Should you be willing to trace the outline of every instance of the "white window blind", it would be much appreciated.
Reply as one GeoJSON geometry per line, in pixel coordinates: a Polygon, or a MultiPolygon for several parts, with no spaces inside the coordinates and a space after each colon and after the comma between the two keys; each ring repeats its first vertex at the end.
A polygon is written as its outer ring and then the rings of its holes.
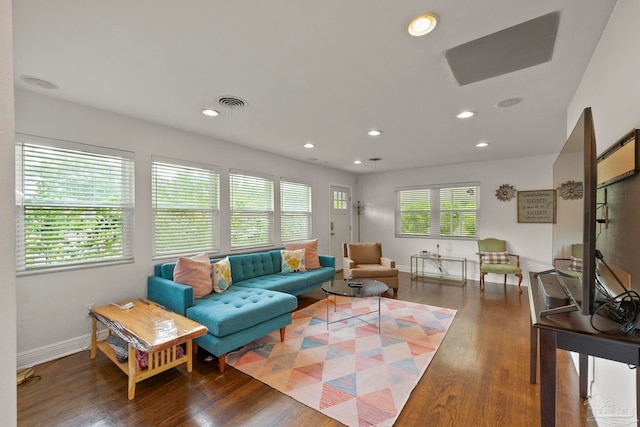
{"type": "Polygon", "coordinates": [[[311,192],[311,186],[307,184],[281,180],[280,185],[281,217],[281,241],[284,242],[307,239],[311,237],[311,223],[312,215],[311,192]]]}
{"type": "Polygon", "coordinates": [[[176,164],[176,161],[153,157],[152,162],[152,197],[154,240],[154,257],[186,254],[205,251],[214,252],[219,251],[219,174],[215,168],[209,168],[204,165],[197,165],[176,164]]]}
{"type": "Polygon", "coordinates": [[[478,194],[479,186],[462,186],[464,187],[442,188],[439,189],[439,213],[436,217],[438,221],[439,236],[450,237],[473,238],[477,237],[477,226],[478,194]]]}
{"type": "Polygon", "coordinates": [[[274,189],[272,177],[261,176],[239,171],[231,171],[230,176],[231,241],[231,245],[233,249],[268,245],[273,244],[274,202],[274,189]]]}
{"type": "Polygon", "coordinates": [[[415,189],[413,190],[401,190],[397,192],[396,229],[396,237],[411,236],[419,236],[423,237],[431,235],[431,229],[430,220],[431,214],[430,189],[415,189]]]}
{"type": "Polygon", "coordinates": [[[16,200],[17,204],[16,231],[17,272],[40,271],[44,269],[84,265],[95,263],[131,261],[133,257],[134,163],[132,153],[34,137],[19,136],[16,148],[16,200]]]}
{"type": "Polygon", "coordinates": [[[479,184],[475,183],[468,184],[429,186],[407,189],[400,189],[396,191],[396,237],[438,237],[477,238],[477,221],[479,184]]]}

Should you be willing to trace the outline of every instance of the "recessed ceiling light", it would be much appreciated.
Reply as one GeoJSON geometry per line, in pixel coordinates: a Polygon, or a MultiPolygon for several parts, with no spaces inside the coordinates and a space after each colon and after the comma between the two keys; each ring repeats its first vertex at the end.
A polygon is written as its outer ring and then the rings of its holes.
{"type": "Polygon", "coordinates": [[[457,113],[457,118],[464,119],[472,117],[475,113],[471,111],[463,111],[458,114],[457,113]]]}
{"type": "Polygon", "coordinates": [[[476,147],[481,148],[486,147],[490,144],[486,142],[480,142],[476,144],[476,147]]]}
{"type": "Polygon", "coordinates": [[[360,160],[355,160],[353,163],[357,165],[362,164],[362,161],[360,160]]]}
{"type": "Polygon", "coordinates": [[[22,81],[30,85],[38,87],[44,89],[57,89],[59,86],[51,82],[34,76],[22,75],[20,78],[22,81]]]}
{"type": "Polygon", "coordinates": [[[495,103],[495,107],[500,108],[505,108],[513,106],[519,104],[522,100],[519,98],[509,98],[511,99],[506,99],[501,101],[496,104],[495,103]]]}
{"type": "Polygon", "coordinates": [[[370,136],[378,136],[382,134],[382,131],[378,130],[372,130],[368,132],[369,137],[370,136]]]}
{"type": "Polygon", "coordinates": [[[309,142],[309,143],[304,144],[304,148],[311,149],[309,148],[314,148],[315,146],[314,144],[309,142]]]}
{"type": "Polygon", "coordinates": [[[208,108],[202,110],[202,114],[203,114],[210,117],[214,117],[219,115],[219,112],[215,110],[208,108]]]}
{"type": "Polygon", "coordinates": [[[408,31],[410,35],[415,36],[422,36],[427,34],[433,30],[436,26],[438,18],[435,14],[431,13],[425,13],[418,16],[411,21],[408,26],[408,31]]]}

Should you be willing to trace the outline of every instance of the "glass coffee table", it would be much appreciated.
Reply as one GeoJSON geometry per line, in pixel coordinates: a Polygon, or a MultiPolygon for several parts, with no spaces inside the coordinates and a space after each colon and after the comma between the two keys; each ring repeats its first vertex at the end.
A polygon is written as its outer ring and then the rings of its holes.
{"type": "Polygon", "coordinates": [[[330,324],[344,321],[353,318],[357,318],[362,321],[369,324],[375,325],[360,317],[376,312],[375,310],[364,313],[338,318],[340,319],[330,320],[329,312],[330,300],[330,295],[334,296],[333,302],[334,312],[338,312],[338,308],[336,300],[338,296],[363,298],[374,297],[378,297],[378,307],[377,311],[378,317],[377,328],[380,333],[380,312],[381,294],[385,292],[390,288],[384,283],[376,280],[366,279],[361,280],[352,280],[350,281],[338,280],[333,283],[329,282],[322,286],[322,289],[325,293],[327,300],[327,330],[330,324]]]}

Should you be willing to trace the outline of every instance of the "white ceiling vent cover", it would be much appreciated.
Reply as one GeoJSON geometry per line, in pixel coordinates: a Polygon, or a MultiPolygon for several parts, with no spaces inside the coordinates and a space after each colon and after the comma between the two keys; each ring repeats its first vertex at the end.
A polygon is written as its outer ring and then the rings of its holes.
{"type": "Polygon", "coordinates": [[[444,52],[446,58],[457,82],[462,86],[519,70],[547,62],[552,59],[560,18],[560,12],[556,11],[452,48],[444,52]]]}

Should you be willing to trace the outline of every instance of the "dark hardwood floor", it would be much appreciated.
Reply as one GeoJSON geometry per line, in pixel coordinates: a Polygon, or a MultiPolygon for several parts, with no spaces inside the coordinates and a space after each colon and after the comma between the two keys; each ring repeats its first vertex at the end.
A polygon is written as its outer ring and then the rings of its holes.
{"type": "MultiPolygon", "coordinates": [[[[202,351],[195,357],[193,372],[188,375],[183,365],[137,384],[135,400],[127,400],[127,377],[101,353],[92,362],[88,350],[34,367],[37,378],[18,386],[18,426],[335,426],[341,424],[230,367],[222,374],[218,373],[216,361],[205,362],[206,352],[202,351]]],[[[434,359],[412,394],[396,422],[395,426],[539,426],[539,385],[529,384],[529,306],[526,288],[521,296],[516,286],[488,283],[484,293],[480,292],[478,282],[470,280],[465,287],[410,280],[408,273],[401,273],[398,299],[456,309],[457,315],[434,359]]],[[[589,415],[578,393],[578,379],[567,352],[558,350],[558,426],[586,426],[589,415]]],[[[324,297],[320,289],[299,297],[300,306],[304,307],[324,297]]]]}

